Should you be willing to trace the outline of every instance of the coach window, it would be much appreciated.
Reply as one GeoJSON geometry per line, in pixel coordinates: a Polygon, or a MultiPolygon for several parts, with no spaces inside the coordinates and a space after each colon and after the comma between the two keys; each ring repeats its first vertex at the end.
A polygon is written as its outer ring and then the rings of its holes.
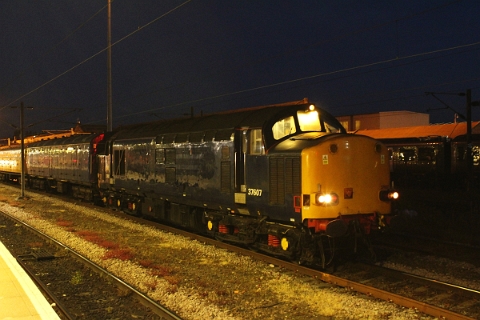
{"type": "Polygon", "coordinates": [[[261,155],[265,153],[263,144],[262,135],[261,129],[252,129],[250,132],[250,154],[257,155],[261,155]]]}
{"type": "Polygon", "coordinates": [[[434,147],[419,147],[418,150],[418,160],[422,162],[425,162],[435,164],[436,162],[436,151],[434,147]]]}
{"type": "Polygon", "coordinates": [[[166,148],[165,151],[165,164],[175,164],[176,162],[176,149],[174,148],[166,148]]]}
{"type": "Polygon", "coordinates": [[[472,149],[472,156],[473,164],[474,166],[478,166],[480,162],[480,147],[478,146],[473,146],[472,149]]]}
{"type": "Polygon", "coordinates": [[[416,148],[414,147],[401,147],[399,150],[399,159],[400,161],[409,162],[413,162],[417,160],[416,148]]]}
{"type": "Polygon", "coordinates": [[[163,148],[157,148],[155,151],[155,163],[158,164],[164,164],[165,162],[165,149],[163,148]]]}

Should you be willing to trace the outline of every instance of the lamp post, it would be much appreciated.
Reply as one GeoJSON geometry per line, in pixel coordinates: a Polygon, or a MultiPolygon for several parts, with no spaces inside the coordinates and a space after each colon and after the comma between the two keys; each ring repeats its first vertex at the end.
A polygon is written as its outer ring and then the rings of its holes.
{"type": "Polygon", "coordinates": [[[19,199],[25,199],[25,155],[24,134],[24,106],[23,102],[21,102],[20,107],[20,125],[21,145],[21,193],[19,199]]]}
{"type": "MultiPolygon", "coordinates": [[[[25,107],[23,102],[21,102],[20,105],[20,126],[19,131],[20,129],[21,147],[21,178],[20,182],[21,186],[21,193],[19,197],[16,199],[25,199],[29,197],[25,197],[25,151],[24,130],[24,111],[25,107]]],[[[12,124],[8,123],[8,124],[14,128],[18,129],[18,127],[12,124]]],[[[11,106],[11,108],[19,108],[16,106],[11,106]]],[[[30,109],[34,109],[32,108],[30,107],[30,109]]]]}
{"type": "Polygon", "coordinates": [[[112,73],[111,68],[112,70],[112,64],[111,31],[111,0],[107,0],[107,10],[108,14],[107,21],[107,132],[111,132],[113,124],[112,115],[112,73]]]}
{"type": "Polygon", "coordinates": [[[467,89],[466,94],[466,103],[467,137],[467,142],[466,140],[467,148],[467,152],[466,156],[467,164],[468,182],[468,186],[469,190],[471,186],[471,178],[473,174],[473,157],[472,150],[473,152],[472,139],[472,106],[480,106],[480,101],[472,101],[471,96],[471,89],[467,89]]]}

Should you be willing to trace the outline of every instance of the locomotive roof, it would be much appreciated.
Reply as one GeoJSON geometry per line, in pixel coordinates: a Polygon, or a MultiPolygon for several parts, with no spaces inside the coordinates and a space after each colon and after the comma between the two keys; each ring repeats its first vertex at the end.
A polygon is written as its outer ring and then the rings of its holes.
{"type": "MultiPolygon", "coordinates": [[[[153,138],[164,134],[181,133],[187,133],[205,131],[233,130],[236,128],[242,128],[249,127],[260,128],[268,121],[272,121],[272,119],[280,119],[297,111],[306,108],[309,104],[304,100],[289,104],[273,105],[244,109],[189,118],[166,120],[120,128],[118,130],[114,136],[115,139],[153,138]]],[[[322,110],[322,116],[327,117],[332,117],[327,113],[322,110]]]]}
{"type": "MultiPolygon", "coordinates": [[[[377,139],[386,139],[409,138],[416,138],[434,136],[447,137],[453,139],[458,136],[466,133],[466,122],[459,122],[461,123],[438,124],[426,126],[398,127],[400,128],[371,129],[359,130],[354,133],[365,135],[377,139]]],[[[472,123],[473,132],[476,133],[476,132],[480,133],[479,120],[472,123]]]]}

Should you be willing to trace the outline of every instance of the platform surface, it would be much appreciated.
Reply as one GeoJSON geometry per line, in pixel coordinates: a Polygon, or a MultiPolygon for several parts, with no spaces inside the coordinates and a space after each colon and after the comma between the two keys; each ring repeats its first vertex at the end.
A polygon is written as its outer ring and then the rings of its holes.
{"type": "Polygon", "coordinates": [[[18,263],[3,244],[0,241],[0,320],[11,320],[15,319],[30,320],[51,320],[60,319],[33,281],[18,263]]]}

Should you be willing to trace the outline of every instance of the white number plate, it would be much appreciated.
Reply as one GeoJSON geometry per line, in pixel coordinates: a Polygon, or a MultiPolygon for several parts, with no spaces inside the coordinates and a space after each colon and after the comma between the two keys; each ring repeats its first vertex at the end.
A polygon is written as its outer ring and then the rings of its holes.
{"type": "Polygon", "coordinates": [[[262,189],[250,189],[249,187],[248,191],[248,195],[251,196],[256,196],[261,197],[262,195],[262,189]]]}

